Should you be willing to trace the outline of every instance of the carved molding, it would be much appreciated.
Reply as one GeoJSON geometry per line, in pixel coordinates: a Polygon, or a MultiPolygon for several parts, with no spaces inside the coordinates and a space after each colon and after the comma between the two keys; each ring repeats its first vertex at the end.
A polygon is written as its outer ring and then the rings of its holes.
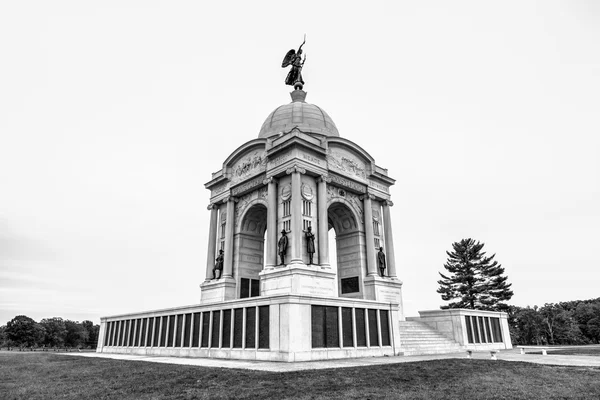
{"type": "Polygon", "coordinates": [[[306,174],[306,169],[302,168],[297,165],[295,165],[290,168],[286,170],[286,174],[289,175],[295,172],[302,174],[306,174]]]}

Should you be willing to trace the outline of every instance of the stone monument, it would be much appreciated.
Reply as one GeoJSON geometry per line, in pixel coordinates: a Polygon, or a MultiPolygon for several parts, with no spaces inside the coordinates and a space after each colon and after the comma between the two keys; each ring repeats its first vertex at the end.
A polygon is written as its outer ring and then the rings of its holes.
{"type": "Polygon", "coordinates": [[[200,284],[200,303],[189,306],[102,318],[98,352],[287,361],[298,361],[367,356],[399,355],[404,352],[402,326],[408,335],[416,329],[411,324],[428,324],[446,335],[453,352],[464,343],[479,347],[482,337],[493,347],[504,346],[508,330],[505,314],[425,312],[420,322],[404,321],[402,301],[402,283],[398,278],[392,225],[390,188],[395,182],[364,148],[341,136],[332,118],[321,107],[307,102],[301,70],[307,57],[302,58],[304,42],[297,51],[289,50],[281,66],[291,68],[285,83],[294,87],[290,102],[277,107],[266,118],[257,136],[236,148],[205,185],[210,192],[210,218],[205,281],[200,284]],[[330,260],[330,246],[336,247],[337,260],[330,260]],[[329,230],[335,231],[335,243],[330,243],[329,230]]]}

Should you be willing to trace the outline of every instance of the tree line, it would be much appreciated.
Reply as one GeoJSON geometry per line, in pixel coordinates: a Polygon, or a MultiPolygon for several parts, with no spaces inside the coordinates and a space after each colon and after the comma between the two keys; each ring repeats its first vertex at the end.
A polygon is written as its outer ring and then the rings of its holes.
{"type": "Polygon", "coordinates": [[[10,348],[14,347],[23,348],[95,348],[97,345],[99,329],[99,325],[87,320],[82,322],[66,320],[59,317],[47,318],[37,322],[31,318],[24,315],[19,315],[8,321],[6,325],[0,327],[0,348],[5,347],[10,348]]]}
{"type": "Polygon", "coordinates": [[[595,299],[571,301],[556,303],[548,303],[541,307],[527,307],[509,306],[508,315],[509,326],[513,343],[524,345],[565,345],[600,344],[600,298],[595,299]]]}

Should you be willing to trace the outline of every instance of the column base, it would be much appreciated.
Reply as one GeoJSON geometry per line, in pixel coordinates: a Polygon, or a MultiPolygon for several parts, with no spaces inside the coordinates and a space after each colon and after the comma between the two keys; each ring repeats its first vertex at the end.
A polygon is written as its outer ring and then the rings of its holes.
{"type": "Polygon", "coordinates": [[[336,274],[328,270],[319,269],[317,265],[312,266],[308,266],[304,264],[292,264],[285,266],[281,266],[272,270],[264,270],[259,273],[260,281],[260,296],[287,294],[327,296],[338,296],[335,292],[335,280],[336,274]]]}
{"type": "Polygon", "coordinates": [[[202,304],[209,303],[215,303],[227,300],[232,300],[236,298],[236,283],[234,278],[230,277],[226,277],[216,280],[208,280],[200,284],[201,294],[200,301],[202,304]]]}

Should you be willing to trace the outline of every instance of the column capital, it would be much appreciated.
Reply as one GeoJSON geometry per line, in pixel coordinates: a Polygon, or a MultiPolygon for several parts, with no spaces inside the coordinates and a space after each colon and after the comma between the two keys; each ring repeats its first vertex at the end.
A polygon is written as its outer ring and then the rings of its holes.
{"type": "Polygon", "coordinates": [[[375,196],[369,193],[365,193],[364,195],[360,196],[360,200],[371,199],[369,200],[374,200],[375,198],[375,196]]]}
{"type": "Polygon", "coordinates": [[[319,178],[319,180],[320,182],[329,183],[333,180],[332,179],[330,176],[326,175],[321,175],[319,178]]]}
{"type": "Polygon", "coordinates": [[[239,201],[239,198],[233,196],[229,196],[223,199],[223,201],[224,205],[230,201],[232,201],[236,203],[239,201]]]}
{"type": "Polygon", "coordinates": [[[291,174],[295,172],[302,174],[306,174],[306,169],[300,167],[296,164],[286,170],[286,174],[290,175],[291,174]]]}
{"type": "Polygon", "coordinates": [[[384,200],[383,203],[384,206],[388,206],[391,207],[395,204],[390,200],[384,200]]]}
{"type": "Polygon", "coordinates": [[[211,203],[207,206],[207,210],[211,211],[218,208],[217,204],[215,203],[211,203]]]}
{"type": "Polygon", "coordinates": [[[272,177],[268,177],[262,181],[263,185],[268,185],[270,183],[274,183],[276,182],[275,178],[271,176],[272,177]]]}

